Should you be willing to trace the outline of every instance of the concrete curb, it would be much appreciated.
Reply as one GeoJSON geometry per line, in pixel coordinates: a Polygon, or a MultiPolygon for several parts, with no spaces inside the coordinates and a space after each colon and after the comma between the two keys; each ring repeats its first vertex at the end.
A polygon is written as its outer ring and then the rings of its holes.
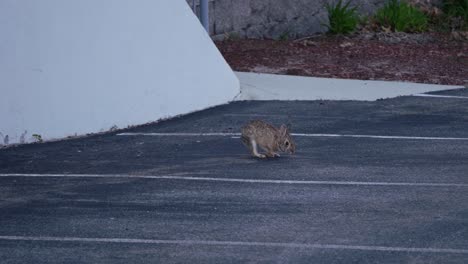
{"type": "Polygon", "coordinates": [[[376,81],[323,78],[280,75],[242,72],[236,72],[241,84],[241,94],[237,100],[341,100],[374,101],[378,99],[391,98],[401,96],[405,96],[430,92],[463,88],[463,86],[423,84],[404,82],[376,81]]]}

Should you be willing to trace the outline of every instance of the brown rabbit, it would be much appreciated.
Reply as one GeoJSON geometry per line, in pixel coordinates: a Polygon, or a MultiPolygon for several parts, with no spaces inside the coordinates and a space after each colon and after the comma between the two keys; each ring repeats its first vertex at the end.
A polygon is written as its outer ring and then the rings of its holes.
{"type": "Polygon", "coordinates": [[[293,153],[295,152],[295,144],[292,139],[288,130],[287,126],[283,124],[279,129],[270,124],[260,120],[256,120],[250,122],[243,127],[241,131],[242,135],[241,136],[242,141],[250,150],[253,156],[260,158],[271,157],[279,157],[278,151],[293,153]],[[266,152],[265,154],[260,154],[257,147],[258,146],[266,152]]]}

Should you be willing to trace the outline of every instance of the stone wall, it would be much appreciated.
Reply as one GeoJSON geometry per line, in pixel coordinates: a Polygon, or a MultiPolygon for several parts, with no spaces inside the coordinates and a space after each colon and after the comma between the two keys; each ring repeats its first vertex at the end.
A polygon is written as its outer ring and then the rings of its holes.
{"type": "MultiPolygon", "coordinates": [[[[210,35],[219,37],[225,35],[236,36],[242,38],[270,38],[277,39],[283,37],[296,38],[311,35],[316,33],[325,32],[326,28],[323,24],[328,22],[327,14],[324,4],[328,1],[334,0],[210,0],[210,35]]],[[[359,11],[363,14],[371,14],[378,8],[384,5],[387,0],[354,0],[353,4],[357,6],[359,11]]],[[[419,5],[427,5],[440,4],[441,0],[410,0],[419,5]]],[[[200,0],[186,0],[191,5],[194,1],[197,9],[200,0]]]]}

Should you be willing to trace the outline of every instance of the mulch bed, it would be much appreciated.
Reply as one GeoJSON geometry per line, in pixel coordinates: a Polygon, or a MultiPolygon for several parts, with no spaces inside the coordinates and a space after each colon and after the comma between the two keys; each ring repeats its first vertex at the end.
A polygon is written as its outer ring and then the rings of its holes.
{"type": "Polygon", "coordinates": [[[215,42],[227,61],[234,70],[241,71],[307,76],[350,79],[403,81],[434,84],[465,85],[468,80],[468,41],[452,40],[448,34],[426,34],[422,35],[400,34],[361,34],[350,37],[322,35],[301,40],[276,41],[272,40],[228,40],[215,42]]]}

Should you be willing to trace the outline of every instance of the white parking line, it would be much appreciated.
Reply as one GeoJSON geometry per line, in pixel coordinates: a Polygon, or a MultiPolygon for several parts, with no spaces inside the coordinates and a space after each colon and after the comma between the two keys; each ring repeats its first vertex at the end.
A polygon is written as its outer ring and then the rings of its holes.
{"type": "Polygon", "coordinates": [[[269,117],[284,118],[288,118],[292,117],[297,118],[306,118],[331,119],[347,119],[347,117],[341,116],[330,116],[310,115],[305,115],[289,114],[291,115],[283,114],[263,114],[243,113],[238,113],[240,114],[232,113],[233,114],[227,113],[229,114],[223,114],[223,116],[234,117],[269,117]]]}
{"type": "Polygon", "coordinates": [[[426,137],[404,136],[392,136],[370,135],[361,135],[339,134],[293,134],[291,135],[306,137],[339,137],[360,138],[364,138],[385,139],[397,139],[418,140],[468,140],[468,138],[452,137],[426,137]]]}
{"type": "MultiPolygon", "coordinates": [[[[302,137],[330,137],[335,138],[339,137],[350,138],[362,138],[385,139],[392,139],[415,140],[452,140],[467,141],[468,138],[456,137],[429,137],[407,136],[400,136],[378,135],[340,134],[318,134],[296,133],[292,133],[291,136],[302,137]]],[[[116,136],[152,136],[161,137],[163,136],[168,137],[172,136],[179,137],[192,137],[197,136],[201,137],[216,136],[222,136],[237,137],[241,135],[240,133],[180,133],[177,132],[173,133],[120,133],[116,136]]]]}
{"type": "Polygon", "coordinates": [[[318,181],[296,180],[280,180],[258,179],[225,178],[205,177],[175,176],[138,175],[112,174],[0,174],[0,177],[53,177],[86,178],[131,178],[154,179],[174,180],[195,181],[229,182],[242,183],[271,184],[307,185],[340,185],[363,186],[397,186],[420,187],[468,187],[468,184],[460,183],[433,183],[427,182],[423,183],[411,182],[373,182],[351,181],[318,181]]]}
{"type": "Polygon", "coordinates": [[[171,240],[149,239],[112,238],[95,238],[73,237],[57,237],[41,236],[37,237],[31,236],[0,236],[0,240],[19,241],[37,241],[60,242],[73,242],[116,243],[139,244],[164,244],[187,245],[220,246],[246,246],[263,247],[288,248],[311,249],[338,250],[350,250],[371,251],[424,253],[439,253],[462,254],[468,254],[468,249],[438,248],[397,247],[383,246],[346,245],[334,244],[321,244],[315,243],[311,244],[305,243],[262,242],[227,241],[199,240],[171,240]]]}
{"type": "Polygon", "coordinates": [[[179,137],[188,136],[186,137],[193,136],[199,136],[203,137],[208,136],[231,136],[231,137],[235,136],[239,136],[242,134],[238,133],[120,133],[116,135],[119,136],[174,136],[179,137]]]}
{"type": "Polygon", "coordinates": [[[461,99],[468,99],[468,96],[456,96],[444,95],[440,95],[424,94],[415,94],[412,96],[421,97],[425,97],[440,98],[444,98],[461,99]]]}

